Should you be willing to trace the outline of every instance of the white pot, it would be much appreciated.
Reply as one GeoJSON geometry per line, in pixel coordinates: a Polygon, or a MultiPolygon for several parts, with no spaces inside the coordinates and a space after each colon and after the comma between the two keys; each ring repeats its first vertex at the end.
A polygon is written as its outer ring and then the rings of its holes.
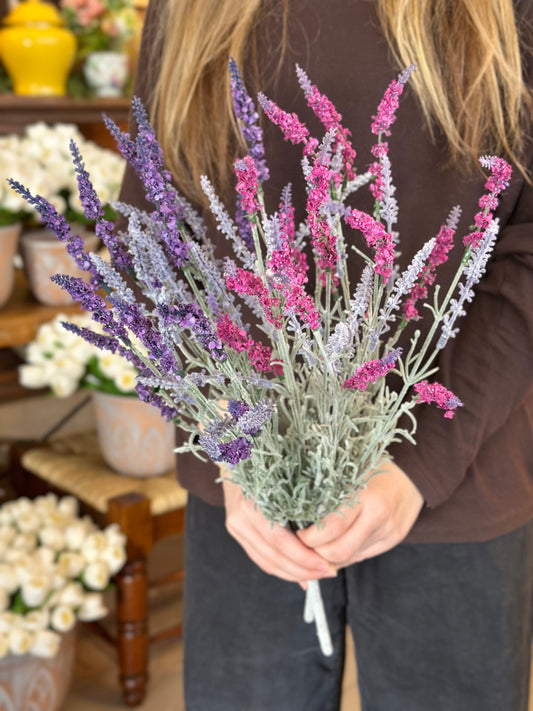
{"type": "MultiPolygon", "coordinates": [[[[50,280],[51,276],[55,274],[66,274],[77,277],[88,279],[87,273],[79,269],[71,256],[67,252],[66,244],[58,239],[52,231],[47,229],[37,229],[24,232],[21,237],[21,248],[25,271],[32,293],[39,302],[46,305],[57,306],[73,303],[68,292],[50,280]]],[[[82,232],[86,247],[88,251],[94,250],[98,243],[95,233],[82,232]]]]}
{"type": "Polygon", "coordinates": [[[96,423],[101,453],[107,464],[119,473],[135,477],[147,477],[158,476],[170,472],[175,466],[174,444],[175,426],[163,418],[158,409],[134,397],[115,395],[94,391],[93,395],[96,423]]]}
{"type": "Polygon", "coordinates": [[[17,246],[21,230],[21,223],[17,223],[0,227],[0,308],[9,300],[13,289],[14,279],[14,270],[13,259],[17,246]]]}
{"type": "Polygon", "coordinates": [[[27,654],[20,656],[10,655],[0,660],[0,711],[59,711],[62,707],[70,688],[74,667],[76,643],[76,631],[72,631],[62,635],[62,640],[59,651],[53,659],[46,659],[27,654]]]}
{"type": "Polygon", "coordinates": [[[125,53],[109,51],[95,51],[88,54],[84,62],[83,69],[83,73],[87,83],[99,97],[120,97],[129,75],[129,56],[125,53]]]}

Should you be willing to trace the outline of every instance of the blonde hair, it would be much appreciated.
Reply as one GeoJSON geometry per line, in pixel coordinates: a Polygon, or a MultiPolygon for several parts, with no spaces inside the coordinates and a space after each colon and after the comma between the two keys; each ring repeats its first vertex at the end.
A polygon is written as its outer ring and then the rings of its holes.
{"type": "MultiPolygon", "coordinates": [[[[440,126],[448,140],[452,160],[457,163],[466,156],[476,161],[480,153],[490,151],[509,156],[526,175],[520,159],[526,114],[531,115],[531,97],[523,80],[519,38],[512,0],[486,0],[482,4],[470,0],[376,0],[378,17],[400,68],[414,61],[418,65],[411,81],[430,127],[440,126]]],[[[242,140],[232,112],[227,61],[232,55],[240,66],[252,67],[251,78],[256,77],[254,32],[260,15],[273,10],[276,3],[263,0],[168,0],[167,14],[160,18],[158,36],[154,44],[156,53],[163,46],[160,70],[152,95],[152,116],[169,167],[182,192],[199,202],[204,200],[199,185],[199,177],[205,173],[222,188],[227,184],[231,166],[242,140]]],[[[278,47],[280,63],[286,39],[283,31],[278,47]]],[[[285,20],[288,0],[282,3],[285,20]]]]}
{"type": "Polygon", "coordinates": [[[486,0],[482,3],[468,0],[378,0],[377,5],[379,17],[387,39],[400,66],[414,62],[418,66],[410,79],[430,128],[439,125],[447,138],[453,162],[457,162],[466,155],[476,162],[479,155],[489,151],[510,157],[526,175],[519,154],[523,142],[525,120],[531,117],[531,95],[523,79],[521,53],[517,24],[512,0],[486,0]]]}
{"type": "MultiPolygon", "coordinates": [[[[260,12],[265,4],[262,0],[168,0],[168,15],[160,21],[158,38],[154,44],[156,51],[159,41],[164,43],[159,75],[153,93],[152,116],[167,163],[177,183],[185,194],[201,202],[204,198],[199,188],[199,177],[206,173],[222,187],[227,183],[234,158],[242,139],[233,114],[229,83],[228,58],[233,57],[239,66],[251,65],[252,79],[256,72],[254,32],[260,12]]],[[[284,37],[280,37],[280,58],[283,51],[284,37]]]]}

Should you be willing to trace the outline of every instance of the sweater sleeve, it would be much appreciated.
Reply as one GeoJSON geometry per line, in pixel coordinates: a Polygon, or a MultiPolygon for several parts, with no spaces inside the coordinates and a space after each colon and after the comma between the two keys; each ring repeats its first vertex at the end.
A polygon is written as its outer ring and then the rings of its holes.
{"type": "Polygon", "coordinates": [[[420,405],[417,409],[418,427],[416,435],[417,445],[395,445],[391,452],[395,460],[416,484],[430,508],[437,507],[448,499],[460,484],[484,443],[508,422],[514,412],[520,408],[533,387],[533,187],[525,181],[512,214],[501,230],[486,273],[476,288],[476,295],[455,339],[450,340],[440,355],[438,380],[460,398],[464,404],[452,420],[443,420],[442,411],[428,405],[420,405]]]}

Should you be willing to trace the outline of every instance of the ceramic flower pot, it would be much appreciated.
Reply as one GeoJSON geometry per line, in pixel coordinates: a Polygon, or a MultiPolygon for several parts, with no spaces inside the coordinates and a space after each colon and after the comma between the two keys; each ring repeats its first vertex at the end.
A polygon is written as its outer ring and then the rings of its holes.
{"type": "MultiPolygon", "coordinates": [[[[51,275],[59,273],[80,277],[86,279],[86,273],[79,269],[72,258],[68,253],[65,244],[58,239],[52,231],[45,229],[25,231],[21,237],[21,246],[25,271],[32,293],[39,302],[46,305],[57,306],[72,303],[69,293],[50,280],[51,275]]],[[[88,232],[83,234],[87,250],[91,251],[96,248],[98,241],[94,234],[88,232]]]]}
{"type": "Polygon", "coordinates": [[[129,56],[125,53],[109,51],[95,51],[88,54],[83,65],[83,71],[86,82],[93,89],[97,96],[104,97],[118,97],[122,95],[124,87],[129,75],[129,56]]]}
{"type": "Polygon", "coordinates": [[[136,477],[150,477],[165,474],[174,468],[174,442],[175,426],[164,419],[156,408],[133,397],[115,395],[94,391],[93,396],[96,424],[102,455],[109,466],[120,474],[136,477]]]}
{"type": "Polygon", "coordinates": [[[59,711],[63,705],[71,684],[74,667],[76,642],[76,632],[73,630],[63,635],[58,653],[51,659],[38,657],[28,654],[20,655],[11,655],[0,659],[0,710],[5,711],[59,711]]]}
{"type": "Polygon", "coordinates": [[[17,223],[0,227],[0,308],[9,300],[12,292],[14,280],[14,270],[13,259],[17,246],[21,230],[21,224],[17,223]]]}

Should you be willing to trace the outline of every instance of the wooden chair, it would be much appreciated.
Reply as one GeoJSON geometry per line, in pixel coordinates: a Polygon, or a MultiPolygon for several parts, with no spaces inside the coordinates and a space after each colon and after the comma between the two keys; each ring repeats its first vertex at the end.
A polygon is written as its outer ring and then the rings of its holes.
{"type": "MultiPolygon", "coordinates": [[[[127,562],[115,578],[117,595],[117,635],[114,639],[101,625],[91,624],[103,637],[117,645],[121,684],[125,703],[131,707],[141,703],[145,695],[148,673],[148,647],[151,642],[181,633],[181,625],[176,625],[149,638],[148,628],[148,586],[146,558],[156,542],[171,535],[184,533],[186,493],[177,482],[174,473],[146,479],[132,478],[117,474],[106,465],[99,452],[96,435],[91,432],[55,440],[45,445],[31,446],[12,446],[10,475],[16,495],[36,496],[49,491],[73,495],[79,500],[81,510],[103,527],[111,523],[118,523],[127,538],[127,562]]],[[[178,571],[157,582],[163,583],[183,577],[183,571],[178,571]]]]}

